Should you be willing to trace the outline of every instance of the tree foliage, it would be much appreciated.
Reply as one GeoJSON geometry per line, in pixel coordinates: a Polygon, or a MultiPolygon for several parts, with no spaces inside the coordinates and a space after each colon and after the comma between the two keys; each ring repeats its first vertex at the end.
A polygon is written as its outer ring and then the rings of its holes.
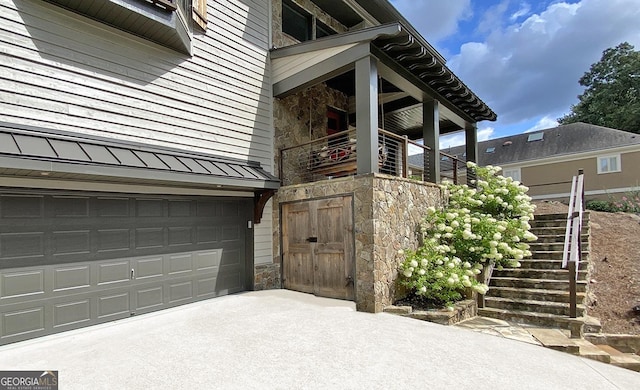
{"type": "Polygon", "coordinates": [[[589,70],[579,79],[579,84],[585,87],[584,92],[578,96],[579,102],[571,107],[571,112],[558,120],[560,124],[583,122],[627,131],[640,134],[640,51],[635,51],[633,46],[625,41],[614,48],[609,48],[604,51],[600,61],[592,64],[589,70]]]}

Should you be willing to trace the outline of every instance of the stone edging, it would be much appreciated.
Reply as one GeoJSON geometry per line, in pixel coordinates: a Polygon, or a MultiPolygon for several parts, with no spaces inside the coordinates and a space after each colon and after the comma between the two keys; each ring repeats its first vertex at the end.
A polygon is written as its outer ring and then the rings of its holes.
{"type": "Polygon", "coordinates": [[[455,304],[453,310],[446,309],[434,310],[412,310],[411,306],[388,306],[384,308],[384,312],[435,323],[446,325],[453,325],[467,319],[477,316],[477,304],[475,300],[470,299],[461,301],[455,304]]]}
{"type": "Polygon", "coordinates": [[[584,334],[585,339],[595,345],[608,345],[624,353],[633,353],[640,356],[640,335],[614,334],[590,333],[584,334]]]}

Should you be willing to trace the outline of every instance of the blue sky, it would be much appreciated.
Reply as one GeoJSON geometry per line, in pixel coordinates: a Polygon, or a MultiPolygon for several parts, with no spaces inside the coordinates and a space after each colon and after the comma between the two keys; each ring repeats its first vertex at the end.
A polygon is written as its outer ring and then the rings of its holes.
{"type": "MultiPolygon", "coordinates": [[[[478,135],[480,140],[495,138],[557,126],[556,119],[570,111],[571,105],[578,102],[577,96],[584,90],[577,82],[591,64],[600,60],[603,50],[627,41],[640,51],[640,0],[390,0],[393,4],[411,23],[447,60],[447,66],[499,115],[496,122],[483,121],[478,124],[478,135]]],[[[442,148],[464,143],[462,133],[442,138],[442,148]]]]}

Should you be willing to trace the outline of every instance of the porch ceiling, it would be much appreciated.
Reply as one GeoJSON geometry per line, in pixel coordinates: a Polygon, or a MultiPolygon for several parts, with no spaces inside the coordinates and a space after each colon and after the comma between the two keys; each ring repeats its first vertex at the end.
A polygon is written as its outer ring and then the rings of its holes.
{"type": "Polygon", "coordinates": [[[272,51],[272,67],[274,78],[274,96],[285,96],[345,73],[353,69],[355,61],[369,55],[376,57],[381,64],[380,71],[384,78],[393,75],[389,81],[401,88],[416,100],[404,107],[397,107],[385,117],[385,124],[392,132],[394,127],[402,128],[406,134],[408,130],[417,129],[419,124],[414,122],[422,117],[421,101],[436,99],[441,102],[441,115],[445,121],[444,132],[465,128],[454,118],[459,116],[465,121],[474,122],[497,119],[497,115],[456,76],[452,71],[448,69],[439,55],[422,37],[414,35],[400,23],[393,23],[306,42],[272,51]],[[405,88],[406,80],[410,86],[409,91],[405,88]]]}

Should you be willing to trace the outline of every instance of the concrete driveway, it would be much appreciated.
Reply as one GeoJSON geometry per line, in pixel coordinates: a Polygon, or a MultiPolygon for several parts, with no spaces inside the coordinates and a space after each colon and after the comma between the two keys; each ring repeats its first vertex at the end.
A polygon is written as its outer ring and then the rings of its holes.
{"type": "Polygon", "coordinates": [[[11,345],[0,348],[0,370],[59,370],[60,389],[396,389],[416,388],[439,389],[640,389],[640,374],[627,370],[529,344],[474,332],[385,314],[356,313],[353,303],[316,297],[284,290],[276,290],[232,295],[116,322],[11,345]]]}

